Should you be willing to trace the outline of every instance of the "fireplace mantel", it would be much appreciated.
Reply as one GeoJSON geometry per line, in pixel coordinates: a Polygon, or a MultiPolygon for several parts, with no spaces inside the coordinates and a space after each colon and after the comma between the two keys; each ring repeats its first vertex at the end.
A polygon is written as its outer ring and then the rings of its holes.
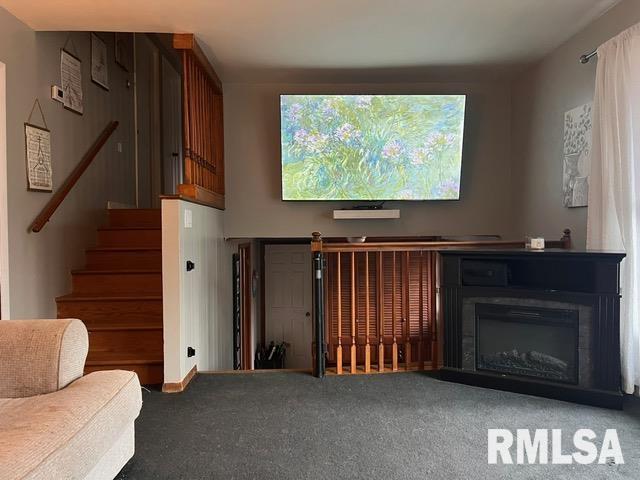
{"type": "MultiPolygon", "coordinates": [[[[611,252],[551,249],[542,251],[519,249],[449,249],[440,250],[441,260],[440,285],[444,344],[442,378],[446,380],[614,408],[621,408],[619,326],[619,304],[620,300],[619,271],[624,254],[611,252]],[[496,367],[495,356],[491,362],[479,359],[478,340],[480,334],[479,311],[487,311],[486,305],[496,305],[500,308],[522,310],[527,308],[536,313],[564,311],[577,317],[576,336],[571,344],[569,336],[564,338],[568,348],[577,348],[572,382],[554,380],[537,373],[527,375],[527,370],[521,368],[508,372],[504,365],[496,367]]],[[[514,351],[496,352],[512,363],[523,363],[518,357],[547,355],[536,350],[526,352],[516,349],[517,341],[514,337],[514,351]]],[[[515,332],[513,323],[505,323],[505,332],[515,332]]],[[[498,344],[503,347],[510,342],[501,338],[498,344]]],[[[524,342],[531,350],[531,342],[524,342]]]]}

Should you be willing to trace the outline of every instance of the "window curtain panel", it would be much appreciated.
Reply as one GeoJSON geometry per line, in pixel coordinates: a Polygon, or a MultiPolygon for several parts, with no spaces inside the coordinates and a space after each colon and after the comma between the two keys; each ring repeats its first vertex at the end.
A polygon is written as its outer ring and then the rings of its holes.
{"type": "Polygon", "coordinates": [[[600,46],[597,51],[598,55],[593,116],[593,141],[591,159],[592,163],[589,188],[587,242],[587,247],[591,249],[624,251],[627,255],[621,266],[621,287],[620,330],[623,388],[626,393],[635,393],[640,383],[640,24],[637,24],[600,46]]]}

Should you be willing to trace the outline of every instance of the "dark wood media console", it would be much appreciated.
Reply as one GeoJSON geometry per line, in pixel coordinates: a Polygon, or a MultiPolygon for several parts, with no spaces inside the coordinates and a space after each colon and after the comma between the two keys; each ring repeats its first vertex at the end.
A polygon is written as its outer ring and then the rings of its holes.
{"type": "Polygon", "coordinates": [[[439,252],[441,256],[441,299],[444,342],[442,378],[446,380],[612,408],[622,408],[619,333],[619,270],[624,254],[620,253],[551,249],[542,251],[505,249],[444,249],[439,252]]]}

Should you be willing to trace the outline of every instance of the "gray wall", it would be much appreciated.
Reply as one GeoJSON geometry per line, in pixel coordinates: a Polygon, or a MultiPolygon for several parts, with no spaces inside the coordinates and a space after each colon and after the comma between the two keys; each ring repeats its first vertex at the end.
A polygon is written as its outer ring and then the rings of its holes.
{"type": "Polygon", "coordinates": [[[126,88],[127,74],[115,64],[113,56],[113,34],[102,35],[108,46],[110,92],[105,91],[90,81],[90,33],[71,33],[71,38],[82,61],[85,114],[81,116],[63,109],[62,105],[50,99],[50,85],[60,84],[60,51],[69,35],[63,32],[36,33],[0,7],[0,62],[6,63],[7,83],[7,120],[9,241],[10,257],[9,272],[0,272],[9,276],[11,318],[52,317],[56,316],[55,297],[70,292],[70,270],[84,265],[84,249],[95,242],[95,227],[104,220],[104,209],[108,200],[130,204],[135,203],[133,87],[126,88]],[[109,121],[120,120],[120,126],[49,223],[39,234],[27,233],[28,226],[53,194],[26,191],[24,139],[23,127],[36,97],[40,100],[51,132],[54,191],[59,186],[109,121]],[[116,142],[122,142],[124,152],[116,153],[116,142]]]}
{"type": "Polygon", "coordinates": [[[500,234],[507,236],[511,235],[510,158],[510,97],[508,84],[495,81],[482,83],[372,85],[340,84],[307,85],[299,84],[225,84],[225,126],[226,194],[225,237],[283,237],[308,236],[316,229],[329,236],[376,235],[500,234]],[[401,219],[370,221],[334,221],[331,217],[333,209],[349,205],[344,203],[298,202],[281,202],[280,194],[279,97],[280,93],[466,93],[468,97],[461,200],[450,202],[389,202],[386,206],[401,208],[401,219]]]}
{"type": "Polygon", "coordinates": [[[549,238],[556,238],[565,227],[571,228],[576,247],[585,247],[587,208],[567,208],[563,206],[562,193],[563,130],[564,112],[593,100],[596,59],[585,65],[578,63],[579,56],[597,47],[626,28],[640,21],[640,2],[636,0],[625,0],[587,27],[549,55],[523,73],[512,84],[512,120],[513,196],[515,208],[514,222],[518,236],[539,235],[549,238]]]}

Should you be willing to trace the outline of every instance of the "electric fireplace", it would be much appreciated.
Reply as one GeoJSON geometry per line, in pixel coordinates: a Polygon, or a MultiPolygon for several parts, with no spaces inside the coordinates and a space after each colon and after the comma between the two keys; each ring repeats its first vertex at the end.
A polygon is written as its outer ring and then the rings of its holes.
{"type": "Polygon", "coordinates": [[[574,310],[564,310],[504,305],[476,304],[476,369],[573,384],[578,384],[578,312],[574,310]]]}
{"type": "Polygon", "coordinates": [[[441,273],[440,292],[443,339],[443,367],[440,372],[443,379],[457,382],[614,408],[622,408],[619,338],[619,266],[625,254],[615,253],[549,249],[541,252],[522,249],[500,250],[448,250],[441,250],[441,273]]]}

